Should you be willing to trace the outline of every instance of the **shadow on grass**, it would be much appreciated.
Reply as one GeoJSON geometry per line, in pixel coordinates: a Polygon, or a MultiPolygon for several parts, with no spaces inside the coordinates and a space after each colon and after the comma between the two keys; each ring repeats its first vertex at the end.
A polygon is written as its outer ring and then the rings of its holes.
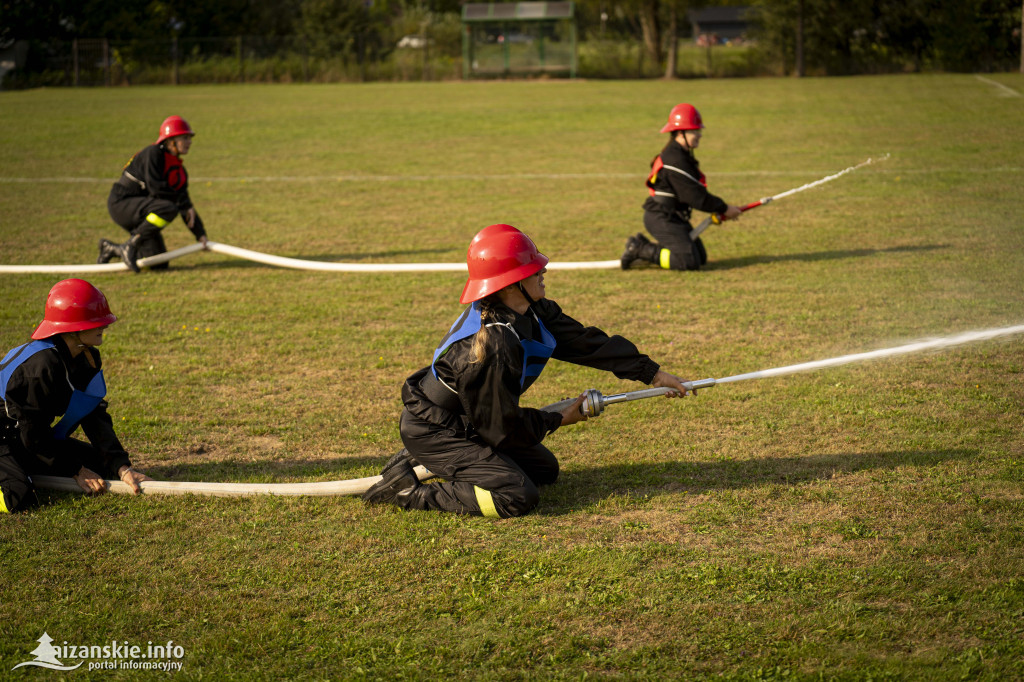
{"type": "Polygon", "coordinates": [[[811,262],[866,257],[884,253],[898,253],[931,251],[950,248],[950,245],[901,246],[875,249],[856,249],[810,253],[781,255],[777,256],[767,255],[755,255],[737,258],[718,260],[709,260],[704,270],[723,270],[761,264],[791,261],[798,261],[811,262]]]}
{"type": "Polygon", "coordinates": [[[953,449],[937,451],[897,451],[843,454],[826,454],[801,457],[768,458],[709,462],[676,462],[651,464],[635,463],[592,468],[562,473],[556,486],[542,488],[542,501],[537,513],[549,515],[561,515],[615,495],[638,496],[683,492],[698,493],[772,485],[790,486],[831,479],[838,474],[846,474],[869,470],[891,470],[900,467],[933,467],[946,462],[968,459],[978,455],[974,450],[953,449]]]}

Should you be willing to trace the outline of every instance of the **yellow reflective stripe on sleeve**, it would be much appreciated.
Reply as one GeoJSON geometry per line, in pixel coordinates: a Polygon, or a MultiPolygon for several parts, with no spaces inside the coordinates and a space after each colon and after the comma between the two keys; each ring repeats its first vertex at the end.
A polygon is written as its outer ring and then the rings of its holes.
{"type": "Polygon", "coordinates": [[[147,215],[145,220],[151,224],[159,228],[163,228],[167,226],[169,222],[163,219],[158,215],[154,213],[151,213],[147,215]]]}
{"type": "Polygon", "coordinates": [[[483,517],[501,518],[500,517],[495,507],[493,497],[490,491],[474,486],[475,495],[483,517]]]}
{"type": "Polygon", "coordinates": [[[666,248],[662,248],[660,251],[660,267],[664,269],[670,269],[671,267],[670,262],[671,258],[671,254],[670,250],[666,248]]]}

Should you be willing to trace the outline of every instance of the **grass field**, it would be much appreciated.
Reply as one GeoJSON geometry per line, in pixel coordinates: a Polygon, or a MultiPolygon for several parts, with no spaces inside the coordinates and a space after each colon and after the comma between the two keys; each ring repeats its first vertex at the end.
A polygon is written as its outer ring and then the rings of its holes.
{"type": "MultiPolygon", "coordinates": [[[[89,497],[45,492],[42,509],[0,518],[0,679],[114,679],[138,676],[138,671],[87,671],[89,661],[69,673],[21,668],[45,630],[57,645],[176,644],[185,679],[667,679],[1024,680],[1024,337],[899,359],[717,387],[690,400],[632,402],[548,438],[564,469],[531,516],[500,521],[366,507],[356,498],[89,497]]],[[[953,75],[834,79],[655,82],[534,82],[324,86],[245,86],[31,91],[0,94],[0,263],[92,263],[99,237],[122,237],[105,212],[108,187],[130,155],[153,140],[160,119],[179,112],[199,131],[187,161],[194,200],[214,241],[285,256],[359,262],[458,262],[474,232],[497,221],[524,228],[554,261],[617,259],[627,235],[642,229],[643,178],[664,137],[657,132],[672,104],[693,101],[708,125],[699,154],[712,190],[737,204],[773,195],[876,156],[891,158],[706,232],[711,262],[704,272],[551,271],[547,293],[576,318],[630,338],[669,370],[688,378],[721,377],[977,329],[1024,323],[1024,102],[1024,77],[953,75]]],[[[422,365],[459,310],[459,274],[334,274],[273,269],[212,253],[177,260],[167,273],[91,275],[120,317],[103,346],[111,414],[137,466],[160,480],[321,481],[371,476],[399,446],[400,382],[422,365]]],[[[0,344],[5,350],[27,341],[57,275],[1,275],[0,344]]],[[[538,407],[590,386],[607,394],[641,387],[593,370],[553,363],[524,401],[538,407]]],[[[177,221],[164,231],[171,249],[192,241],[177,221]]]]}

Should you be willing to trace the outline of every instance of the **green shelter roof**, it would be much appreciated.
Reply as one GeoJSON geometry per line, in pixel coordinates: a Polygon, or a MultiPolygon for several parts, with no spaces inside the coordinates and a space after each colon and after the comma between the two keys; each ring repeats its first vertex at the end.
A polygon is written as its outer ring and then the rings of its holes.
{"type": "Polygon", "coordinates": [[[473,22],[511,20],[543,20],[573,18],[574,14],[574,2],[570,1],[540,2],[536,0],[526,2],[482,3],[468,3],[463,5],[462,18],[463,22],[473,22]]]}

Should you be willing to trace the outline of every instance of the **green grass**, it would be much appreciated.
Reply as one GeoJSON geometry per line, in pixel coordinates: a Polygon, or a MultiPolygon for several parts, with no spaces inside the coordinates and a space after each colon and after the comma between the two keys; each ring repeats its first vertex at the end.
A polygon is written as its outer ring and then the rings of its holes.
{"type": "MultiPolygon", "coordinates": [[[[43,633],[75,645],[174,641],[186,650],[181,676],[198,678],[436,679],[1024,679],[1024,339],[1018,337],[935,353],[713,388],[694,399],[629,403],[548,439],[564,470],[531,516],[501,521],[365,507],[358,499],[93,498],[47,492],[41,510],[0,518],[0,670],[11,679],[60,675],[18,669],[43,633]]],[[[496,221],[525,229],[554,260],[616,259],[627,235],[641,229],[642,178],[665,137],[657,133],[672,104],[694,101],[709,125],[699,154],[713,190],[737,204],[772,195],[888,152],[891,158],[708,231],[710,267],[701,273],[551,271],[547,291],[574,317],[631,338],[670,370],[689,378],[719,377],[1024,321],[1024,98],[1009,97],[970,75],[873,78],[664,82],[545,82],[203,87],[28,91],[0,95],[0,241],[4,263],[91,263],[99,237],[122,236],[105,212],[109,182],[167,114],[181,113],[199,133],[187,161],[195,200],[213,240],[279,255],[360,262],[455,262],[475,231],[496,221]]],[[[278,270],[210,253],[177,260],[168,273],[92,275],[119,317],[103,347],[111,413],[137,465],[158,479],[222,481],[318,481],[372,475],[398,446],[399,384],[421,365],[458,311],[459,274],[335,274],[278,270]]],[[[27,340],[57,275],[1,275],[0,345],[8,349],[27,340]]],[[[640,387],[597,371],[553,363],[525,401],[540,406],[592,385],[608,394],[640,387]]],[[[164,231],[171,249],[192,241],[178,221],[164,231]]],[[[129,673],[78,669],[68,679],[128,678],[129,673]]],[[[996,75],[999,82],[1024,93],[1022,76],[996,75]]]]}

